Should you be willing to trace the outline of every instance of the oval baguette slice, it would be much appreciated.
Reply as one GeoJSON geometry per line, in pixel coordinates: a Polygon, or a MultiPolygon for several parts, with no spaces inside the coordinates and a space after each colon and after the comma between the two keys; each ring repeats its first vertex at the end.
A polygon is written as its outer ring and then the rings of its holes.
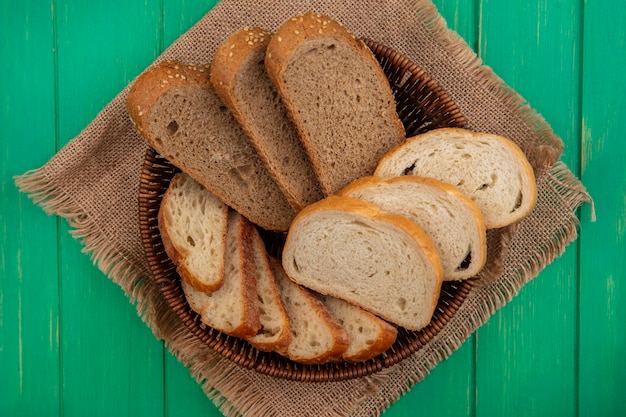
{"type": "Polygon", "coordinates": [[[223,285],[217,290],[213,292],[204,292],[196,290],[185,282],[181,281],[184,294],[191,308],[199,314],[203,323],[213,328],[231,336],[243,338],[256,335],[261,326],[258,307],[254,265],[247,260],[253,256],[252,251],[250,229],[245,218],[232,209],[228,215],[228,223],[225,272],[223,285]]]}
{"type": "Polygon", "coordinates": [[[301,143],[294,125],[291,121],[275,87],[268,77],[264,62],[266,48],[272,35],[266,30],[256,27],[248,27],[235,32],[215,51],[210,70],[210,78],[214,89],[228,107],[246,133],[270,173],[293,207],[297,211],[323,197],[308,157],[301,143]]]}
{"type": "Polygon", "coordinates": [[[158,215],[158,224],[165,250],[168,256],[177,267],[177,271],[181,278],[198,291],[215,291],[221,287],[224,275],[224,258],[226,242],[228,207],[217,197],[186,174],[180,173],[173,177],[161,203],[158,215]]]}
{"type": "Polygon", "coordinates": [[[248,219],[266,229],[286,231],[296,213],[272,178],[236,120],[210,85],[207,66],[186,65],[176,61],[165,61],[148,69],[135,80],[127,98],[127,106],[131,119],[146,142],[172,163],[207,188],[228,205],[244,215],[248,219]]]}
{"type": "Polygon", "coordinates": [[[384,212],[372,203],[347,197],[332,196],[307,207],[297,215],[288,233],[283,252],[283,265],[289,277],[296,282],[317,292],[346,300],[390,322],[411,330],[419,330],[428,324],[434,312],[441,287],[443,273],[440,258],[431,240],[417,224],[401,216],[384,212]]]}
{"type": "Polygon", "coordinates": [[[405,139],[404,128],[396,112],[394,97],[387,78],[370,49],[339,23],[327,16],[314,13],[306,13],[286,21],[276,32],[268,44],[265,62],[270,78],[276,86],[295,125],[317,175],[321,188],[325,195],[332,195],[356,178],[372,174],[380,158],[390,149],[405,139]]]}
{"type": "Polygon", "coordinates": [[[276,351],[296,362],[308,364],[320,364],[339,360],[348,347],[349,341],[347,333],[325,307],[322,302],[309,291],[290,280],[279,261],[271,257],[271,264],[281,296],[290,320],[291,340],[286,350],[276,351]]]}
{"type": "Polygon", "coordinates": [[[372,202],[385,211],[404,216],[418,224],[432,240],[439,253],[442,262],[445,280],[461,280],[475,276],[485,264],[487,255],[486,232],[481,212],[472,200],[453,186],[434,179],[411,176],[403,176],[393,178],[365,177],[355,181],[342,190],[339,194],[372,202]]]}
{"type": "Polygon", "coordinates": [[[359,362],[366,361],[388,350],[395,341],[397,337],[397,328],[387,322],[357,306],[340,299],[329,296],[321,296],[325,306],[347,332],[350,342],[348,348],[341,357],[346,361],[351,362],[359,362]]]}
{"type": "Polygon", "coordinates": [[[264,351],[285,351],[291,340],[289,321],[275,278],[263,241],[257,230],[252,224],[248,223],[251,230],[253,257],[247,260],[255,264],[256,283],[259,307],[259,315],[261,327],[256,335],[250,337],[246,340],[258,349],[264,351]]]}
{"type": "Polygon", "coordinates": [[[455,128],[442,128],[433,130],[409,139],[389,152],[381,159],[375,172],[375,176],[390,177],[410,175],[434,178],[453,185],[472,199],[481,211],[487,228],[495,228],[502,227],[521,220],[534,208],[537,198],[537,193],[533,169],[519,147],[512,141],[501,136],[455,128]]]}

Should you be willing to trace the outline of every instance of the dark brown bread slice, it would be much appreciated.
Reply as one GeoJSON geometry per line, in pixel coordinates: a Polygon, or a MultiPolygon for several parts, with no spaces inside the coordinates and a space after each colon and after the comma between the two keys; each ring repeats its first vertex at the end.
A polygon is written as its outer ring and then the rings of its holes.
{"type": "Polygon", "coordinates": [[[275,87],[268,77],[264,64],[265,51],[271,37],[271,33],[258,27],[247,27],[233,33],[215,53],[210,70],[211,82],[215,90],[241,125],[274,179],[296,211],[322,198],[323,196],[307,155],[301,143],[294,125],[291,121],[275,87]]]}
{"type": "Polygon", "coordinates": [[[283,24],[272,38],[268,46],[265,62],[270,78],[277,88],[294,122],[317,175],[323,192],[327,195],[334,194],[356,178],[372,174],[380,158],[389,150],[405,140],[405,130],[396,112],[394,97],[386,77],[370,49],[339,23],[326,15],[307,13],[291,19],[283,24]]]}
{"type": "Polygon", "coordinates": [[[134,83],[127,99],[128,111],[139,132],[154,149],[248,219],[266,229],[286,231],[295,214],[293,209],[270,175],[239,125],[210,85],[207,66],[185,65],[175,61],[166,61],[145,71],[134,83]]]}

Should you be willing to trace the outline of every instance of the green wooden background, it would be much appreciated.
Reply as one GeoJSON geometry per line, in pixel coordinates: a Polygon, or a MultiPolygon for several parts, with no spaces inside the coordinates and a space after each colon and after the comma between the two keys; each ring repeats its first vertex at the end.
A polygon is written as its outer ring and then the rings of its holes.
{"type": "MultiPolygon", "coordinates": [[[[118,287],[95,268],[68,231],[66,221],[46,215],[15,188],[12,176],[40,166],[80,131],[126,85],[162,51],[213,6],[214,0],[114,0],[95,2],[68,0],[3,0],[0,6],[0,55],[3,59],[0,94],[0,229],[0,416],[214,416],[221,415],[180,363],[152,335],[118,287]]],[[[624,323],[626,316],[626,184],[624,123],[626,111],[626,4],[625,0],[435,0],[450,26],[459,32],[487,63],[545,117],[566,145],[562,159],[581,177],[594,199],[597,221],[592,223],[589,205],[580,209],[580,238],[450,357],[383,415],[388,416],[626,416],[626,334],[624,323]]]]}

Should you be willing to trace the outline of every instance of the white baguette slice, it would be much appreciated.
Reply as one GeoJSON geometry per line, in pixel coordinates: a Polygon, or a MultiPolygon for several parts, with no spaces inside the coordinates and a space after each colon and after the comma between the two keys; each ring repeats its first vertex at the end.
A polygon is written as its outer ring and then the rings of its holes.
{"type": "Polygon", "coordinates": [[[441,288],[443,271],[439,256],[432,241],[417,224],[404,217],[380,210],[376,205],[362,200],[339,196],[331,196],[307,207],[297,215],[288,233],[283,252],[283,265],[289,277],[296,282],[319,293],[343,299],[357,305],[390,322],[411,330],[419,330],[428,324],[434,312],[441,288]]]}
{"type": "Polygon", "coordinates": [[[259,307],[259,315],[261,327],[256,335],[247,338],[247,341],[258,349],[264,351],[285,351],[291,340],[289,319],[281,298],[265,247],[260,235],[253,225],[249,224],[251,228],[253,257],[249,260],[255,264],[256,282],[259,307]]]}
{"type": "Polygon", "coordinates": [[[165,250],[168,256],[177,267],[177,271],[181,278],[199,291],[215,291],[221,287],[224,274],[224,259],[227,225],[228,207],[216,196],[186,174],[180,173],[173,177],[161,203],[158,215],[158,224],[165,250]]]}
{"type": "Polygon", "coordinates": [[[326,307],[348,333],[349,341],[348,349],[344,353],[342,357],[345,361],[352,362],[360,362],[369,360],[388,350],[395,341],[397,337],[397,328],[387,322],[355,305],[334,297],[321,295],[322,301],[326,307]]]}
{"type": "Polygon", "coordinates": [[[296,362],[308,364],[320,364],[339,360],[348,347],[349,341],[347,333],[325,307],[322,302],[306,289],[295,283],[288,277],[277,259],[271,258],[272,268],[290,321],[291,341],[286,350],[278,352],[296,362]]]}
{"type": "Polygon", "coordinates": [[[389,152],[381,159],[375,172],[376,176],[391,177],[406,175],[412,175],[434,178],[453,185],[472,199],[480,208],[487,228],[496,228],[505,226],[521,220],[534,208],[537,198],[537,193],[533,169],[519,147],[512,140],[493,134],[479,133],[464,129],[452,128],[442,128],[433,130],[409,139],[389,152]]]}
{"type": "Polygon", "coordinates": [[[475,276],[485,264],[487,255],[486,232],[481,212],[474,202],[452,185],[434,179],[412,176],[403,176],[394,178],[364,177],[355,181],[342,190],[339,194],[372,202],[385,211],[404,216],[418,224],[432,240],[439,253],[442,262],[445,280],[461,280],[475,276]]]}
{"type": "Polygon", "coordinates": [[[272,36],[270,32],[258,27],[246,27],[232,34],[215,52],[210,69],[211,82],[216,92],[228,107],[243,129],[270,173],[293,207],[297,211],[323,197],[308,157],[301,143],[294,125],[289,118],[287,111],[267,73],[264,63],[266,48],[272,36]]]}
{"type": "Polygon", "coordinates": [[[276,31],[267,48],[265,63],[271,80],[275,84],[296,127],[317,176],[321,188],[325,195],[334,194],[353,180],[362,176],[372,174],[380,158],[391,148],[405,140],[405,131],[396,111],[395,100],[387,78],[371,50],[338,22],[327,16],[315,13],[304,13],[287,21],[276,31]]]}
{"type": "Polygon", "coordinates": [[[243,338],[256,335],[261,326],[259,316],[254,267],[253,263],[246,261],[253,256],[252,252],[250,231],[245,218],[232,209],[228,215],[228,226],[226,250],[226,261],[224,282],[221,288],[213,292],[199,292],[182,280],[182,287],[186,298],[191,308],[201,316],[202,322],[215,329],[232,336],[243,338]]]}

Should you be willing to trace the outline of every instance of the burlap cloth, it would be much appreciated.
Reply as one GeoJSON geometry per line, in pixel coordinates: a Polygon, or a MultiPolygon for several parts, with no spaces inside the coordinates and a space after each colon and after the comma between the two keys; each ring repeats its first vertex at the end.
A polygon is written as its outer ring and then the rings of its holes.
{"type": "Polygon", "coordinates": [[[240,368],[211,350],[195,339],[165,304],[158,289],[149,276],[139,232],[137,198],[141,165],[147,146],[134,131],[125,109],[126,87],[82,132],[41,168],[26,173],[17,179],[17,185],[48,212],[65,217],[97,265],[126,292],[147,325],[186,366],[225,415],[268,416],[309,416],[378,415],[461,345],[466,338],[515,295],[523,285],[533,278],[577,236],[576,208],[589,199],[580,181],[558,160],[563,146],[545,121],[481,62],[461,38],[448,28],[430,1],[374,0],[351,1],[319,0],[294,0],[287,2],[260,0],[223,0],[159,57],[157,61],[173,58],[192,63],[209,62],[215,49],[229,34],[245,25],[258,25],[272,29],[295,14],[311,10],[329,14],[345,24],[356,36],[366,36],[398,50],[428,71],[456,101],[467,118],[472,129],[500,134],[512,138],[524,149],[536,172],[539,196],[537,207],[511,235],[501,272],[497,278],[475,288],[452,320],[427,346],[399,364],[369,377],[333,383],[302,383],[273,378],[240,368]]]}

